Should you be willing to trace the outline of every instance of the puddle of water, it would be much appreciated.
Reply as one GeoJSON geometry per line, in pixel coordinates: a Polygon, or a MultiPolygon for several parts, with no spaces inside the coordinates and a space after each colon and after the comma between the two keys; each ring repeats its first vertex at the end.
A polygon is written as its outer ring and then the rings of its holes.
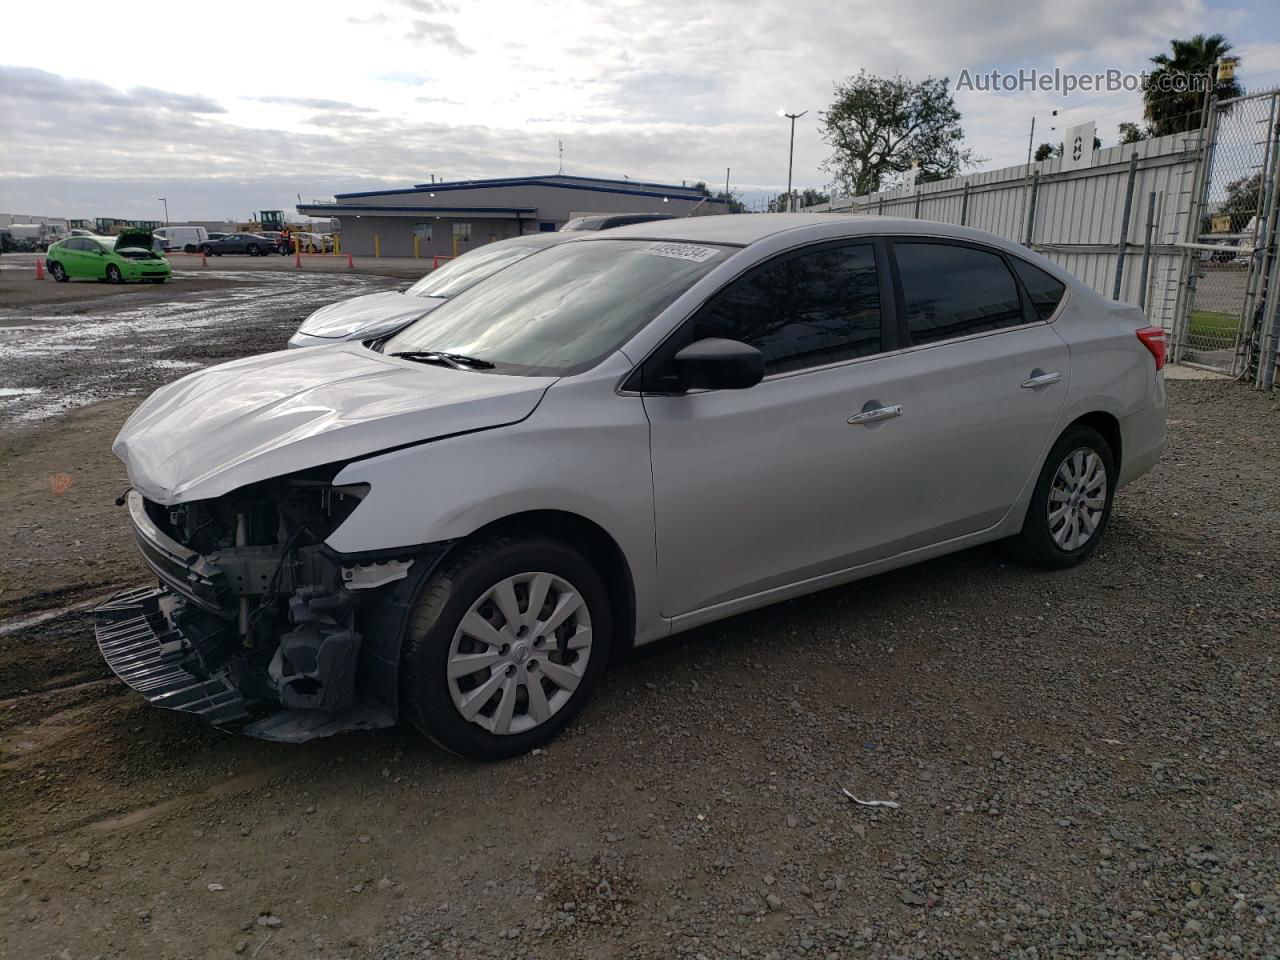
{"type": "MultiPolygon", "coordinates": [[[[173,351],[189,342],[235,342],[244,332],[260,327],[265,318],[276,324],[296,318],[298,322],[319,305],[398,286],[402,282],[359,274],[267,274],[249,271],[220,272],[217,277],[241,283],[172,300],[116,308],[107,299],[93,312],[70,315],[24,311],[11,317],[19,326],[9,326],[0,331],[0,366],[21,369],[25,380],[46,384],[44,397],[0,404],[0,422],[32,423],[100,400],[137,393],[142,385],[137,377],[121,373],[131,367],[184,373],[204,367],[209,363],[166,358],[151,359],[145,355],[173,351]]],[[[287,335],[264,349],[284,349],[287,335]]]]}

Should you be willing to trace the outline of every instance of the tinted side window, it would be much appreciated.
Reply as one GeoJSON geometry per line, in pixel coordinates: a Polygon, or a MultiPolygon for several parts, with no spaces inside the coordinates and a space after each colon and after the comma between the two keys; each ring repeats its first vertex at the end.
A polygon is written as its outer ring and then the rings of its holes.
{"type": "Polygon", "coordinates": [[[694,318],[693,338],[720,337],[747,342],[765,355],[767,373],[800,369],[878,353],[881,348],[880,300],[875,252],[869,243],[826,248],[779,259],[758,267],[732,283],[694,318]]]}
{"type": "Polygon", "coordinates": [[[1026,289],[1038,317],[1043,320],[1052,315],[1065,293],[1065,285],[1044,271],[1015,257],[1009,258],[1018,276],[1026,289]]]}
{"type": "Polygon", "coordinates": [[[902,287],[908,328],[912,344],[923,344],[1017,325],[1023,322],[1019,293],[1013,277],[1000,255],[959,245],[900,242],[894,245],[902,287]]]}

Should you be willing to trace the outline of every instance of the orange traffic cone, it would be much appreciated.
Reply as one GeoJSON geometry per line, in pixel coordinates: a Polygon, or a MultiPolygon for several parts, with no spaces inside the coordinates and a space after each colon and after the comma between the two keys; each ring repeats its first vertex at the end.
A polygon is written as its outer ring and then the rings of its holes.
{"type": "Polygon", "coordinates": [[[301,245],[295,245],[295,268],[302,268],[301,249],[301,245]]]}
{"type": "Polygon", "coordinates": [[[353,257],[351,253],[348,253],[348,265],[349,269],[354,269],[353,257]]]}
{"type": "Polygon", "coordinates": [[[35,262],[36,272],[36,279],[39,280],[43,279],[45,275],[44,266],[44,262],[41,258],[37,258],[35,262]]]}
{"type": "Polygon", "coordinates": [[[208,267],[208,262],[206,253],[201,252],[202,263],[202,267],[208,267]]]}

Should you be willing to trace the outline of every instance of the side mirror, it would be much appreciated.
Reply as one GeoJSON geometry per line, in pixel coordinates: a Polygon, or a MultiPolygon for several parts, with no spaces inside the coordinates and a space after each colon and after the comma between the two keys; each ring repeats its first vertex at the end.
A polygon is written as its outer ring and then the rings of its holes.
{"type": "Polygon", "coordinates": [[[687,389],[746,389],[760,382],[764,374],[764,356],[759,350],[743,342],[717,338],[707,338],[691,343],[675,354],[674,363],[682,384],[687,389]]]}

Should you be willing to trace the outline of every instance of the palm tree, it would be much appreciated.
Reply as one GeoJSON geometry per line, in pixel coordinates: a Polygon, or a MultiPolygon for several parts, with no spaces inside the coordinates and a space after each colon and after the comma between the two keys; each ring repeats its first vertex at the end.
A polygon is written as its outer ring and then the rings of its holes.
{"type": "Polygon", "coordinates": [[[1213,92],[1220,99],[1239,96],[1244,92],[1234,78],[1217,82],[1217,62],[1233,48],[1221,33],[1210,35],[1198,34],[1186,40],[1171,39],[1172,55],[1158,54],[1150,59],[1156,68],[1150,75],[1144,94],[1144,114],[1153,136],[1158,136],[1195,130],[1201,126],[1204,94],[1200,78],[1207,76],[1215,81],[1213,92]]]}

